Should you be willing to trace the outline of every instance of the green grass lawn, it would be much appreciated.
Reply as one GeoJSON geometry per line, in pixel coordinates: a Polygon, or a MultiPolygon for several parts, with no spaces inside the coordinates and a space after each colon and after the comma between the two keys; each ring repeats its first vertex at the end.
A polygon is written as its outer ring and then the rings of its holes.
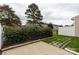
{"type": "Polygon", "coordinates": [[[51,42],[55,40],[59,40],[57,41],[62,42],[66,40],[71,39],[71,41],[66,47],[76,51],[79,52],[79,37],[66,36],[58,35],[54,35],[54,36],[46,38],[45,38],[44,42],[50,43],[51,42]]]}
{"type": "Polygon", "coordinates": [[[78,52],[79,52],[79,37],[74,37],[73,36],[72,41],[67,47],[78,52]]]}

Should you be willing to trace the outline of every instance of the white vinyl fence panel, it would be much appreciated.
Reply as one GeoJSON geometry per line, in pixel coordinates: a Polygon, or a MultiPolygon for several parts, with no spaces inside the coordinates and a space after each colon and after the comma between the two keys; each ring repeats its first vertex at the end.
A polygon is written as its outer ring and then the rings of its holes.
{"type": "Polygon", "coordinates": [[[58,32],[59,35],[63,35],[70,36],[75,36],[75,26],[71,26],[67,27],[66,26],[64,27],[59,27],[58,32]]]}

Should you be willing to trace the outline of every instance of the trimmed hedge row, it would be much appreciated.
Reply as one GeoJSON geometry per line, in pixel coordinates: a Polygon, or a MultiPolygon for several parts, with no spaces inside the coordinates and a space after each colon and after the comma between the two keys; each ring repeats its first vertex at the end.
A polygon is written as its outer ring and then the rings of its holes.
{"type": "Polygon", "coordinates": [[[41,26],[43,27],[36,25],[27,25],[29,26],[24,26],[20,28],[16,28],[16,29],[8,27],[4,27],[4,34],[5,40],[4,45],[8,46],[6,45],[12,45],[20,43],[34,40],[43,38],[47,37],[52,36],[52,29],[51,28],[46,26],[47,27],[41,26]]]}

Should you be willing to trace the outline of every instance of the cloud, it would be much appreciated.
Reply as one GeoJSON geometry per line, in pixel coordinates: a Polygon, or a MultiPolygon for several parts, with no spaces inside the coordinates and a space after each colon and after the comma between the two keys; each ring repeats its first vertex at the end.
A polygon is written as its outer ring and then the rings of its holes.
{"type": "MultiPolygon", "coordinates": [[[[43,21],[49,23],[47,22],[51,22],[57,24],[64,24],[62,25],[68,24],[72,24],[71,18],[77,15],[79,15],[79,4],[77,3],[71,3],[73,4],[69,3],[53,3],[55,4],[51,3],[50,4],[48,3],[36,3],[39,7],[43,16],[43,21]]],[[[28,7],[28,5],[31,3],[25,3],[27,4],[23,3],[25,4],[17,3],[5,3],[11,6],[9,7],[12,7],[15,12],[16,10],[16,14],[20,17],[24,24],[25,20],[27,20],[26,16],[25,18],[25,12],[28,7]]]]}

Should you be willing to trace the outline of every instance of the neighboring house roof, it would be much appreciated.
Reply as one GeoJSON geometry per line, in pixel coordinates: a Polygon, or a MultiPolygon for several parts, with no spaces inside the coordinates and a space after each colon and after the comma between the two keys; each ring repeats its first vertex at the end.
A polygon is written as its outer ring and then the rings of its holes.
{"type": "Polygon", "coordinates": [[[59,27],[70,27],[75,25],[73,24],[69,25],[59,25],[59,27]]]}
{"type": "Polygon", "coordinates": [[[64,25],[62,25],[52,24],[54,25],[52,26],[58,26],[59,27],[64,25]]]}

